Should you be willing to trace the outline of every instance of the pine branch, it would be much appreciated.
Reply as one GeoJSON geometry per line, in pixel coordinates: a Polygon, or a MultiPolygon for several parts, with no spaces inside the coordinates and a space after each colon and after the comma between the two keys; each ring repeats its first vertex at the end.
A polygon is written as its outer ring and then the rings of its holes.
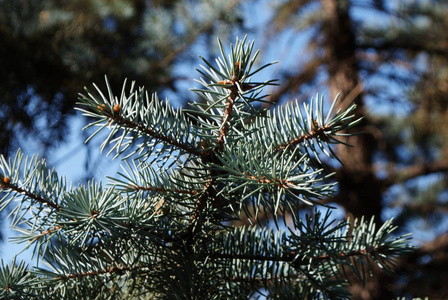
{"type": "Polygon", "coordinates": [[[207,181],[204,179],[207,175],[199,171],[191,165],[187,168],[184,167],[181,172],[171,172],[164,170],[154,169],[154,166],[143,161],[133,161],[131,165],[128,161],[125,161],[125,166],[121,165],[123,172],[117,172],[117,177],[108,176],[109,183],[121,191],[127,193],[142,191],[155,192],[165,194],[170,197],[184,197],[185,194],[191,196],[204,191],[204,185],[207,181]]]}
{"type": "Polygon", "coordinates": [[[279,150],[283,150],[289,147],[294,147],[308,140],[315,139],[328,140],[328,138],[326,132],[328,128],[327,126],[319,127],[315,120],[313,121],[315,128],[311,129],[311,130],[309,134],[305,134],[295,138],[287,143],[281,144],[276,147],[279,150]]]}
{"type": "Polygon", "coordinates": [[[108,153],[109,154],[116,150],[116,157],[122,154],[129,149],[134,148],[125,158],[138,154],[140,159],[152,158],[151,162],[160,161],[166,161],[171,152],[179,151],[178,159],[183,158],[184,154],[196,156],[201,156],[201,151],[197,147],[200,143],[195,133],[199,130],[188,121],[182,109],[175,109],[166,101],[163,105],[155,93],[150,97],[142,87],[136,90],[134,81],[131,85],[129,92],[126,92],[126,80],[123,86],[119,99],[114,95],[106,78],[108,93],[107,98],[95,84],[98,95],[95,95],[87,90],[88,96],[80,95],[81,104],[84,108],[77,108],[85,115],[98,120],[88,125],[84,129],[94,126],[100,126],[87,140],[87,142],[105,128],[110,128],[110,132],[100,147],[103,151],[109,143],[112,146],[108,153]],[[140,145],[135,145],[138,140],[140,145]]]}
{"type": "Polygon", "coordinates": [[[146,265],[132,266],[128,265],[130,266],[110,266],[106,268],[108,269],[103,269],[95,271],[89,271],[78,273],[67,274],[55,276],[54,278],[55,280],[66,281],[72,279],[79,279],[85,277],[98,276],[108,274],[122,274],[123,272],[130,271],[136,271],[136,270],[145,272],[149,269],[155,268],[154,267],[154,265],[146,265]]]}
{"type": "MultiPolygon", "coordinates": [[[[141,134],[145,134],[153,138],[166,143],[167,144],[172,145],[180,149],[186,151],[184,152],[198,156],[202,154],[194,148],[187,144],[181,143],[175,139],[164,135],[164,134],[155,131],[149,128],[146,128],[138,123],[134,122],[119,115],[119,112],[117,112],[113,115],[106,115],[111,121],[124,127],[129,129],[133,129],[141,134]]],[[[115,110],[116,105],[113,109],[115,110]]]]}
{"type": "Polygon", "coordinates": [[[10,192],[11,191],[15,192],[15,193],[23,195],[35,201],[53,208],[54,209],[58,211],[61,209],[60,205],[59,205],[55,203],[50,200],[44,198],[39,195],[35,194],[32,192],[24,189],[10,182],[10,181],[9,177],[5,177],[3,178],[3,182],[4,183],[0,184],[0,188],[10,192]]]}
{"type": "Polygon", "coordinates": [[[63,227],[62,225],[58,225],[39,233],[37,236],[32,236],[34,237],[30,238],[30,241],[33,241],[42,239],[47,238],[47,239],[52,235],[58,231],[60,231],[63,227]]]}
{"type": "Polygon", "coordinates": [[[338,159],[336,155],[329,145],[343,143],[337,139],[337,136],[344,136],[344,131],[357,125],[363,119],[359,119],[348,122],[354,118],[353,112],[357,106],[353,104],[344,111],[340,110],[333,112],[338,99],[336,98],[329,109],[326,116],[324,114],[324,105],[323,98],[316,95],[315,99],[311,99],[310,104],[303,103],[303,111],[297,103],[288,103],[273,110],[272,113],[268,111],[266,117],[256,117],[251,128],[261,128],[261,130],[255,131],[251,138],[256,139],[267,148],[272,145],[281,150],[297,147],[299,144],[307,151],[311,151],[321,165],[320,156],[318,152],[322,152],[329,157],[334,159],[338,159]]]}
{"type": "Polygon", "coordinates": [[[83,113],[95,119],[86,127],[99,126],[89,139],[106,128],[110,129],[101,146],[103,151],[109,144],[117,156],[124,154],[122,171],[113,177],[108,177],[109,186],[105,188],[94,180],[83,186],[66,188],[64,180],[35,157],[30,160],[18,152],[14,160],[0,159],[0,188],[6,192],[2,196],[0,209],[4,209],[14,200],[19,199],[19,204],[11,213],[13,223],[22,225],[21,234],[15,241],[35,245],[33,253],[51,269],[38,268],[29,271],[25,288],[18,272],[23,266],[11,269],[1,265],[0,274],[12,274],[13,279],[0,277],[0,286],[5,286],[8,294],[12,283],[24,293],[63,297],[76,291],[82,298],[120,298],[145,296],[172,299],[202,299],[249,297],[263,288],[269,296],[277,295],[286,299],[302,298],[347,299],[348,268],[364,281],[371,265],[380,265],[385,272],[392,272],[396,257],[411,250],[407,236],[393,237],[395,229],[390,220],[377,230],[373,221],[337,222],[316,210],[312,216],[301,216],[301,207],[321,204],[336,191],[320,157],[324,155],[337,160],[331,146],[342,143],[336,138],[361,121],[353,118],[354,105],[333,112],[336,101],[327,109],[321,96],[302,106],[290,102],[271,111],[257,109],[258,103],[266,103],[262,89],[275,81],[253,82],[250,77],[272,64],[253,70],[258,51],[252,55],[254,43],[247,43],[245,38],[232,45],[228,56],[218,40],[222,56],[213,64],[205,60],[199,72],[204,77],[198,81],[203,87],[195,90],[206,102],[193,104],[191,111],[171,108],[167,100],[164,105],[154,93],[150,98],[143,88],[126,90],[124,83],[120,97],[115,97],[107,81],[107,97],[95,86],[98,93],[80,97],[83,113]],[[254,226],[236,228],[229,221],[241,219],[243,215],[253,221],[254,226]],[[274,227],[262,226],[259,214],[273,215],[274,227]],[[288,231],[280,229],[282,219],[288,231]],[[287,224],[286,215],[293,221],[287,224]]]}
{"type": "Polygon", "coordinates": [[[30,297],[37,296],[29,291],[29,286],[37,281],[33,277],[29,271],[26,263],[22,261],[17,263],[15,257],[10,264],[5,266],[3,260],[0,260],[0,279],[2,284],[2,288],[0,288],[0,297],[7,299],[18,298],[16,297],[26,298],[30,297]]]}
{"type": "Polygon", "coordinates": [[[157,193],[170,194],[185,194],[194,195],[200,192],[193,190],[172,189],[167,189],[162,187],[158,187],[142,186],[132,185],[134,186],[128,186],[127,189],[129,192],[138,191],[152,191],[157,193]]]}
{"type": "Polygon", "coordinates": [[[238,93],[238,89],[236,85],[236,83],[232,83],[233,87],[231,92],[227,99],[227,101],[222,120],[221,125],[221,129],[219,133],[219,136],[216,142],[217,146],[218,149],[222,151],[224,144],[224,140],[227,135],[228,135],[230,127],[229,121],[232,117],[233,109],[233,104],[236,99],[237,99],[238,93]]]}

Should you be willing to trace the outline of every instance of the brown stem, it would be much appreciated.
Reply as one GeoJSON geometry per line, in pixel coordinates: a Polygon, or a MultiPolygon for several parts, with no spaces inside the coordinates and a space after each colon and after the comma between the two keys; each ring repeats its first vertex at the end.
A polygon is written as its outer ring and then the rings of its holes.
{"type": "Polygon", "coordinates": [[[105,269],[100,270],[96,271],[90,271],[79,273],[75,273],[66,275],[56,276],[53,278],[64,280],[80,278],[91,276],[96,276],[104,274],[110,274],[117,273],[119,274],[126,271],[132,271],[142,269],[150,269],[154,267],[153,265],[144,265],[142,266],[111,266],[105,269]]]}
{"type": "Polygon", "coordinates": [[[0,188],[6,189],[10,189],[20,194],[22,194],[30,198],[35,200],[40,203],[43,204],[47,205],[59,211],[61,209],[60,205],[49,200],[45,199],[39,195],[37,195],[21,188],[16,185],[9,183],[10,184],[3,183],[0,188]]]}
{"type": "MultiPolygon", "coordinates": [[[[209,253],[210,256],[215,258],[232,259],[252,260],[261,261],[269,261],[290,262],[297,266],[304,265],[308,265],[310,259],[315,260],[323,261],[328,260],[333,258],[335,256],[324,255],[313,257],[306,257],[299,260],[294,261],[296,253],[292,252],[278,256],[272,256],[256,254],[229,254],[213,253],[209,253]]],[[[358,256],[362,256],[368,254],[380,253],[383,247],[372,248],[373,247],[362,250],[356,251],[351,251],[347,253],[341,252],[336,255],[338,260],[348,259],[354,257],[358,256]]]]}
{"type": "Polygon", "coordinates": [[[62,225],[58,225],[43,232],[40,232],[39,235],[29,240],[37,240],[41,239],[45,236],[50,234],[62,228],[63,227],[62,225]]]}
{"type": "Polygon", "coordinates": [[[171,189],[167,189],[162,187],[146,187],[134,185],[131,185],[127,187],[128,190],[132,189],[136,190],[149,191],[154,191],[164,193],[187,194],[194,195],[198,193],[198,191],[194,190],[171,189]]]}
{"type": "Polygon", "coordinates": [[[115,114],[116,115],[110,116],[113,121],[118,124],[124,125],[129,128],[133,128],[154,138],[160,140],[176,147],[196,156],[200,156],[201,152],[194,148],[189,145],[179,142],[176,140],[166,136],[142,125],[131,121],[122,117],[121,115],[115,114]]]}
{"type": "Polygon", "coordinates": [[[278,145],[275,149],[282,150],[289,146],[295,146],[302,143],[307,140],[314,139],[319,137],[322,139],[328,139],[327,135],[325,132],[328,128],[327,126],[324,126],[320,127],[316,127],[311,130],[309,134],[305,134],[298,137],[286,143],[278,145]]]}
{"type": "Polygon", "coordinates": [[[227,99],[227,102],[225,110],[223,115],[222,122],[222,127],[220,131],[219,136],[216,143],[219,150],[222,150],[224,145],[224,139],[230,129],[229,119],[231,118],[233,111],[233,105],[238,95],[238,91],[236,87],[237,86],[233,86],[232,92],[230,94],[227,99]]]}

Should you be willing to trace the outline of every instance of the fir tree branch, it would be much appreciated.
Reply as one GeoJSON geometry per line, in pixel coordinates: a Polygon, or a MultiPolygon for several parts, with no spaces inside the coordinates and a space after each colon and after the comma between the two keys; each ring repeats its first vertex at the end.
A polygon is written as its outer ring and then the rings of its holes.
{"type": "Polygon", "coordinates": [[[326,130],[331,127],[326,125],[324,126],[318,126],[315,120],[313,120],[314,122],[314,128],[308,134],[304,134],[286,143],[281,144],[275,147],[275,149],[279,150],[283,150],[290,146],[294,147],[308,140],[319,138],[325,141],[329,140],[327,133],[326,135],[326,130]]]}
{"type": "MultiPolygon", "coordinates": [[[[407,236],[395,237],[391,220],[375,231],[375,221],[338,222],[317,210],[305,217],[299,213],[300,204],[315,205],[320,199],[335,192],[334,183],[327,182],[320,155],[337,158],[331,148],[332,144],[342,144],[335,137],[351,134],[344,132],[361,121],[353,120],[355,106],[336,110],[335,101],[327,108],[319,95],[302,109],[297,103],[283,105],[263,115],[252,104],[265,101],[261,89],[274,81],[252,82],[250,77],[271,64],[252,71],[258,51],[252,56],[253,42],[247,44],[245,38],[231,46],[231,54],[227,56],[219,40],[222,58],[216,59],[217,67],[204,60],[209,69],[203,67],[199,72],[206,78],[199,81],[205,88],[196,90],[206,101],[196,105],[195,124],[190,122],[181,108],[174,109],[167,100],[164,104],[154,93],[150,98],[143,88],[127,90],[124,83],[121,96],[115,97],[106,78],[107,96],[95,85],[98,95],[90,93],[80,98],[84,114],[97,119],[86,127],[99,126],[89,139],[105,128],[111,129],[100,149],[111,146],[110,153],[116,150],[118,156],[130,149],[134,151],[125,157],[123,171],[105,188],[96,181],[67,190],[64,181],[35,158],[21,166],[23,155],[17,153],[16,160],[7,162],[2,156],[0,163],[0,187],[7,190],[0,203],[2,210],[20,194],[26,196],[11,213],[16,224],[27,226],[18,239],[36,245],[34,252],[46,262],[52,270],[37,268],[32,271],[36,284],[30,285],[29,290],[57,295],[79,292],[80,297],[89,298],[101,284],[100,297],[135,295],[134,290],[167,299],[205,299],[252,295],[259,288],[264,288],[270,297],[280,291],[280,299],[348,297],[343,285],[349,282],[345,270],[350,269],[364,281],[368,270],[376,263],[386,272],[391,272],[397,256],[411,251],[407,236]],[[250,217],[261,212],[273,215],[276,228],[262,225],[238,228],[228,222],[242,213],[250,217]],[[289,215],[284,223],[290,230],[278,228],[279,217],[289,215]],[[20,187],[10,182],[25,182],[20,187]],[[45,205],[58,211],[54,214],[45,205]]],[[[7,286],[5,278],[0,278],[0,286],[7,286]]],[[[2,265],[0,275],[8,272],[2,265]]]]}
{"type": "Polygon", "coordinates": [[[221,129],[219,132],[219,136],[216,143],[219,150],[222,150],[223,148],[224,143],[224,139],[227,135],[229,131],[230,127],[229,121],[232,117],[233,104],[236,99],[238,95],[238,91],[236,87],[237,86],[233,86],[232,90],[229,96],[228,95],[227,101],[222,120],[221,129]]]}
{"type": "Polygon", "coordinates": [[[138,191],[152,191],[160,193],[169,194],[184,194],[195,195],[199,193],[200,192],[196,190],[178,189],[169,189],[162,187],[141,186],[133,185],[129,185],[127,188],[128,191],[133,191],[131,190],[138,191]]]}
{"type": "Polygon", "coordinates": [[[297,259],[297,255],[295,251],[289,253],[278,255],[249,254],[231,253],[225,253],[213,252],[207,253],[210,257],[224,259],[236,259],[258,261],[283,262],[288,262],[293,264],[296,268],[302,266],[306,266],[310,264],[310,261],[324,261],[335,260],[341,262],[345,260],[349,260],[353,258],[360,257],[368,255],[370,256],[383,254],[384,250],[388,250],[388,248],[384,246],[380,246],[378,247],[369,247],[365,249],[362,249],[344,252],[339,252],[333,255],[328,255],[310,256],[300,257],[300,260],[297,259]]]}
{"type": "Polygon", "coordinates": [[[192,214],[190,219],[188,232],[187,236],[189,241],[193,241],[196,233],[201,231],[203,221],[201,216],[206,213],[205,209],[208,203],[212,203],[217,201],[216,195],[213,190],[215,179],[210,178],[205,185],[203,195],[199,198],[197,204],[196,202],[195,208],[192,214]]]}
{"type": "Polygon", "coordinates": [[[0,188],[5,189],[9,189],[14,191],[19,194],[21,194],[38,202],[42,204],[47,205],[58,211],[61,209],[61,206],[49,200],[44,198],[39,195],[33,193],[33,192],[23,189],[16,185],[11,183],[6,183],[4,179],[3,181],[4,181],[0,186],[0,188]]]}
{"type": "Polygon", "coordinates": [[[297,283],[303,283],[304,278],[305,280],[305,275],[301,275],[297,274],[298,275],[276,276],[268,279],[257,276],[252,278],[247,277],[243,277],[233,276],[226,279],[233,281],[234,282],[243,282],[249,285],[254,285],[258,287],[277,287],[279,283],[279,282],[288,280],[289,281],[291,280],[296,282],[297,283]]]}
{"type": "Polygon", "coordinates": [[[71,279],[80,279],[78,278],[97,276],[105,274],[121,274],[126,271],[131,271],[142,270],[147,269],[148,271],[154,267],[156,265],[140,265],[134,266],[130,265],[126,266],[114,265],[104,269],[103,269],[95,271],[88,271],[79,273],[75,273],[64,275],[55,276],[54,279],[59,280],[65,281],[71,279]]]}
{"type": "Polygon", "coordinates": [[[111,119],[111,120],[117,124],[124,126],[128,128],[133,128],[133,129],[159,140],[183,150],[188,153],[197,156],[201,156],[201,152],[194,148],[186,144],[182,143],[163,134],[155,131],[149,128],[146,128],[142,125],[125,118],[118,114],[109,114],[111,113],[105,115],[111,119]]]}
{"type": "Polygon", "coordinates": [[[139,159],[146,160],[151,158],[151,162],[166,162],[173,152],[180,151],[177,162],[185,158],[184,154],[192,154],[197,157],[201,155],[200,148],[196,149],[199,139],[197,132],[198,128],[191,124],[181,108],[174,109],[170,104],[168,100],[164,102],[160,101],[156,93],[149,95],[142,86],[136,89],[135,82],[131,82],[130,91],[126,90],[126,79],[123,85],[121,94],[119,98],[114,95],[110,85],[106,77],[107,96],[94,84],[97,93],[90,92],[86,87],[87,95],[80,94],[80,103],[82,107],[77,108],[86,116],[91,117],[98,120],[87,125],[84,129],[95,126],[99,128],[88,137],[86,141],[91,139],[105,128],[110,129],[108,135],[100,146],[102,152],[108,145],[112,146],[107,155],[116,150],[116,158],[134,145],[133,150],[125,158],[138,155],[139,159]]]}
{"type": "Polygon", "coordinates": [[[63,228],[62,224],[57,226],[54,226],[54,227],[42,232],[38,232],[40,233],[34,237],[29,239],[29,241],[34,241],[39,240],[63,228]]]}
{"type": "Polygon", "coordinates": [[[234,65],[233,73],[229,74],[233,77],[229,80],[219,81],[217,84],[230,85],[228,86],[224,86],[225,89],[229,89],[230,91],[225,107],[221,124],[221,128],[217,142],[217,146],[219,150],[223,150],[224,139],[227,135],[229,131],[230,127],[230,121],[232,117],[233,111],[233,107],[234,103],[237,99],[240,93],[242,93],[258,86],[245,83],[241,81],[241,72],[240,68],[241,62],[237,60],[234,65]]]}

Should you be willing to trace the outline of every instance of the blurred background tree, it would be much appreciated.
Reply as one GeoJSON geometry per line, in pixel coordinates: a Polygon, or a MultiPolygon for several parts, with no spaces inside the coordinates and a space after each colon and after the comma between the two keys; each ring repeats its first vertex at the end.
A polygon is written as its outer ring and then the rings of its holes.
{"type": "Polygon", "coordinates": [[[111,84],[121,87],[125,77],[135,81],[149,89],[161,92],[162,96],[170,91],[175,91],[182,80],[189,79],[176,68],[180,62],[184,64],[197,56],[190,51],[197,44],[207,45],[210,38],[214,44],[216,36],[227,36],[231,26],[241,23],[241,18],[236,7],[239,1],[196,1],[94,0],[63,1],[53,0],[0,0],[0,64],[2,68],[0,75],[0,91],[2,107],[0,114],[0,153],[7,153],[18,148],[31,149],[25,145],[30,141],[34,151],[48,156],[50,150],[64,140],[79,92],[83,92],[83,87],[95,82],[103,82],[106,74],[111,84]]]}
{"type": "MultiPolygon", "coordinates": [[[[399,276],[393,280],[377,274],[365,287],[354,285],[352,291],[355,299],[390,299],[397,296],[428,296],[432,299],[448,299],[448,264],[447,201],[448,139],[446,126],[448,115],[447,95],[448,85],[448,4],[441,0],[390,1],[380,0],[288,0],[276,1],[261,0],[245,1],[130,1],[21,1],[5,0],[0,2],[1,78],[0,144],[3,154],[28,142],[40,144],[41,153],[53,149],[66,134],[77,93],[92,82],[103,82],[102,78],[106,73],[111,83],[120,86],[126,76],[165,96],[191,78],[182,72],[182,65],[195,58],[195,47],[206,48],[212,55],[215,37],[220,36],[224,41],[233,40],[236,33],[246,32],[264,47],[262,53],[275,53],[274,58],[282,57],[278,72],[281,86],[272,90],[271,102],[276,103],[296,99],[307,100],[317,91],[326,92],[329,100],[341,92],[343,107],[355,100],[359,107],[357,114],[364,117],[364,123],[357,129],[366,133],[346,140],[353,148],[342,147],[337,149],[344,166],[327,165],[336,172],[340,184],[338,196],[325,202],[339,204],[350,217],[378,215],[378,222],[395,215],[403,232],[412,231],[419,249],[414,255],[397,262],[399,276]]],[[[189,94],[177,99],[179,104],[187,101],[189,94]]]]}

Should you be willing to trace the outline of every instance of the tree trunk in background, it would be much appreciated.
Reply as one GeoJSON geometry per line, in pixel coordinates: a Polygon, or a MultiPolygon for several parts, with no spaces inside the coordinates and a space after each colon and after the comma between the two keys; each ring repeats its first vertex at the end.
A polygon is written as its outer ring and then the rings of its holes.
{"type": "MultiPolygon", "coordinates": [[[[330,96],[332,100],[340,92],[341,98],[356,102],[358,107],[356,112],[357,118],[365,116],[365,109],[360,89],[356,59],[354,34],[351,29],[351,21],[348,10],[348,0],[322,0],[322,5],[326,14],[326,22],[324,26],[326,59],[328,65],[330,96]]],[[[382,211],[380,186],[373,170],[372,159],[375,141],[368,133],[340,139],[354,147],[342,146],[336,149],[343,165],[338,174],[340,192],[337,198],[338,203],[344,206],[348,213],[356,217],[375,215],[379,219],[382,211]]],[[[368,121],[366,117],[363,122],[352,131],[358,132],[362,131],[367,132],[366,127],[368,121]]],[[[348,106],[348,101],[343,101],[339,105],[348,106]]]]}
{"type": "MultiPolygon", "coordinates": [[[[328,66],[330,96],[333,100],[339,92],[341,99],[347,99],[339,104],[346,107],[353,101],[358,105],[356,118],[365,117],[365,108],[360,90],[360,84],[358,74],[355,39],[348,9],[349,5],[348,0],[321,0],[326,19],[323,27],[326,62],[328,66]]],[[[336,202],[342,205],[347,210],[347,216],[358,218],[363,216],[369,219],[372,215],[376,216],[377,225],[381,224],[382,199],[380,186],[375,174],[372,163],[375,141],[368,133],[340,139],[344,142],[354,147],[343,146],[336,148],[343,165],[337,173],[339,185],[339,192],[336,198],[336,202]]],[[[384,281],[387,277],[375,271],[376,278],[368,278],[365,288],[356,280],[352,281],[351,291],[354,299],[392,299],[393,295],[385,294],[384,281]]],[[[366,131],[368,120],[364,119],[362,123],[352,130],[359,132],[366,131]]]]}

